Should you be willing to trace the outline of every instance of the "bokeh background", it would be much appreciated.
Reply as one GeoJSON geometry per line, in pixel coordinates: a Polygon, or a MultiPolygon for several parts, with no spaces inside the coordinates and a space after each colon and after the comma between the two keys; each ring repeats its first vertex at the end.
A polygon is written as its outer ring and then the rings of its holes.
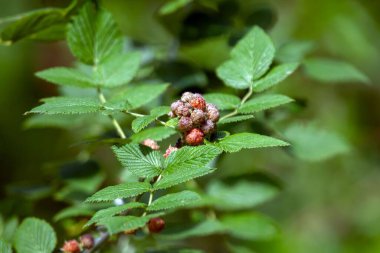
{"type": "MultiPolygon", "coordinates": [[[[281,186],[281,191],[275,199],[257,208],[272,217],[281,226],[281,234],[272,241],[247,243],[258,252],[283,253],[339,253],[371,253],[380,252],[380,2],[371,0],[261,0],[191,1],[171,13],[158,13],[165,0],[108,0],[101,3],[113,13],[127,39],[127,46],[142,49],[147,66],[141,74],[172,83],[171,88],[158,103],[169,103],[186,89],[203,92],[227,90],[215,76],[214,69],[228,57],[229,48],[252,26],[259,25],[269,33],[279,51],[278,61],[286,61],[287,57],[310,59],[320,57],[348,62],[368,76],[369,83],[347,79],[328,81],[328,70],[313,76],[304,64],[276,89],[296,100],[293,104],[260,116],[251,124],[238,124],[228,127],[236,132],[242,129],[265,133],[275,133],[290,141],[294,146],[286,150],[251,150],[221,157],[215,177],[224,178],[247,175],[272,181],[281,186]]],[[[64,42],[40,42],[24,40],[9,46],[0,46],[0,211],[2,215],[0,230],[13,228],[9,225],[26,216],[36,216],[49,220],[64,237],[78,233],[81,223],[76,220],[67,220],[62,223],[52,221],[54,215],[63,208],[75,202],[79,198],[72,185],[86,185],[82,191],[92,192],[102,184],[118,181],[119,168],[107,145],[93,146],[82,142],[100,134],[112,136],[112,131],[106,132],[107,124],[97,124],[104,120],[86,121],[71,118],[60,122],[52,120],[49,128],[39,128],[39,121],[28,120],[23,114],[38,103],[40,98],[79,90],[62,90],[35,77],[33,73],[48,67],[73,64],[73,59],[64,42]],[[95,173],[89,177],[72,179],[79,166],[84,174],[95,173]]],[[[5,17],[48,6],[66,6],[70,1],[52,0],[24,0],[10,1],[0,0],[0,17],[5,17]]],[[[128,118],[122,122],[128,125],[128,118]]]]}

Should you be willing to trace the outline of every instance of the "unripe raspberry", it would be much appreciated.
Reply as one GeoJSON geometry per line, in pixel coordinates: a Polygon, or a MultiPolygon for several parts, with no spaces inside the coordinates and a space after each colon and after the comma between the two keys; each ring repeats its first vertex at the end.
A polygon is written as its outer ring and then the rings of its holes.
{"type": "Polygon", "coordinates": [[[195,94],[194,94],[192,99],[189,101],[191,102],[189,102],[192,107],[197,109],[204,110],[205,110],[206,106],[206,102],[202,95],[197,93],[195,94]]]}
{"type": "Polygon", "coordinates": [[[181,97],[181,101],[186,102],[190,102],[193,98],[194,94],[190,92],[185,92],[181,97]]]}
{"type": "Polygon", "coordinates": [[[185,139],[186,143],[190,145],[194,146],[202,144],[204,139],[204,135],[202,131],[200,129],[194,128],[186,134],[185,139]]]}
{"type": "Polygon", "coordinates": [[[64,253],[79,253],[80,251],[79,243],[75,240],[68,240],[70,241],[66,241],[61,249],[64,253]]]}
{"type": "Polygon", "coordinates": [[[206,119],[206,115],[202,110],[198,109],[194,109],[190,116],[193,123],[193,124],[198,126],[204,123],[206,119]]]}
{"type": "Polygon", "coordinates": [[[212,120],[208,119],[201,127],[201,131],[202,130],[204,134],[208,134],[214,132],[216,128],[216,125],[212,120]]]}
{"type": "Polygon", "coordinates": [[[81,245],[84,249],[91,249],[94,245],[94,239],[92,235],[90,234],[85,234],[80,237],[80,241],[81,245]]]}
{"type": "Polygon", "coordinates": [[[164,229],[165,225],[165,221],[161,218],[153,218],[149,220],[148,225],[149,231],[152,233],[158,233],[162,231],[164,229]]]}
{"type": "Polygon", "coordinates": [[[174,102],[171,104],[171,110],[174,115],[177,115],[178,108],[184,105],[184,103],[182,101],[178,100],[174,102]]]}
{"type": "Polygon", "coordinates": [[[178,123],[178,129],[182,132],[186,132],[193,128],[193,122],[190,117],[181,117],[178,123]]]}
{"type": "Polygon", "coordinates": [[[167,149],[164,155],[162,155],[166,158],[173,152],[177,151],[179,149],[176,147],[174,147],[170,145],[167,149]]]}
{"type": "Polygon", "coordinates": [[[206,109],[206,110],[208,118],[209,119],[216,123],[219,119],[219,111],[215,105],[208,103],[207,102],[206,109]]]}
{"type": "Polygon", "coordinates": [[[157,142],[151,139],[148,139],[144,140],[141,144],[151,148],[151,149],[155,150],[159,150],[160,148],[160,147],[157,143],[157,142]]]}

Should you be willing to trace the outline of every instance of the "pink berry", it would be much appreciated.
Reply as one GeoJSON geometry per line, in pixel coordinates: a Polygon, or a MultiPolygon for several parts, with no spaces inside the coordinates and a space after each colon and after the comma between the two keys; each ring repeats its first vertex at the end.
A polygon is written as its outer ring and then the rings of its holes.
{"type": "Polygon", "coordinates": [[[199,129],[195,128],[191,130],[186,134],[185,139],[186,143],[193,146],[199,145],[203,143],[204,137],[204,133],[199,129]]]}
{"type": "Polygon", "coordinates": [[[155,150],[159,150],[160,148],[160,147],[157,143],[157,142],[151,139],[148,139],[144,140],[141,144],[151,148],[151,149],[155,150]]]}
{"type": "Polygon", "coordinates": [[[94,239],[92,235],[90,234],[85,234],[80,237],[80,242],[83,248],[86,249],[91,249],[94,245],[94,239]]]}
{"type": "Polygon", "coordinates": [[[79,243],[75,240],[68,240],[70,241],[66,241],[61,249],[64,253],[79,253],[80,251],[79,243]]]}
{"type": "Polygon", "coordinates": [[[176,147],[174,147],[170,145],[167,149],[164,155],[162,155],[166,158],[173,152],[177,151],[179,149],[176,147]]]}

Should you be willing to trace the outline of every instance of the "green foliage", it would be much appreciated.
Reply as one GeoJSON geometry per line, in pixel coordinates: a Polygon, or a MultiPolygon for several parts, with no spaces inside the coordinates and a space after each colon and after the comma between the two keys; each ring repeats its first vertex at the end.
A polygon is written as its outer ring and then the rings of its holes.
{"type": "Polygon", "coordinates": [[[153,177],[158,175],[161,173],[163,165],[163,157],[161,153],[157,151],[154,151],[149,148],[145,147],[142,152],[138,144],[127,144],[119,148],[117,147],[113,147],[113,150],[116,156],[123,166],[124,167],[137,176],[144,177],[153,177]]]}
{"type": "Polygon", "coordinates": [[[12,251],[11,244],[7,242],[2,239],[0,239],[0,252],[5,253],[12,253],[12,251]]]}
{"type": "Polygon", "coordinates": [[[200,200],[200,196],[196,193],[188,190],[176,193],[168,194],[159,198],[152,202],[152,204],[146,209],[149,211],[155,211],[169,209],[170,209],[189,206],[195,203],[200,200]]]}
{"type": "Polygon", "coordinates": [[[270,39],[261,28],[255,27],[242,39],[238,43],[231,51],[231,60],[224,63],[217,69],[217,74],[225,83],[227,85],[237,89],[245,89],[251,86],[253,82],[261,77],[266,73],[270,66],[274,57],[275,49],[270,39]]]}
{"type": "Polygon", "coordinates": [[[159,10],[159,14],[162,15],[167,15],[172,13],[176,11],[181,8],[185,7],[185,6],[193,1],[194,0],[171,0],[163,5],[159,10]]]}
{"type": "Polygon", "coordinates": [[[314,162],[324,160],[332,157],[337,155],[347,153],[350,149],[349,144],[340,136],[336,133],[320,129],[313,125],[291,124],[284,132],[284,136],[288,139],[291,144],[291,148],[295,155],[302,160],[314,162]]]}
{"type": "Polygon", "coordinates": [[[276,107],[293,101],[294,100],[286,96],[277,94],[268,94],[264,95],[258,96],[248,101],[241,106],[237,111],[243,114],[249,114],[258,112],[264,110],[276,107]]]}
{"type": "Polygon", "coordinates": [[[93,195],[85,200],[87,201],[85,202],[96,202],[109,201],[113,201],[118,198],[126,198],[131,197],[147,192],[151,189],[151,185],[149,183],[143,182],[127,182],[129,183],[118,184],[120,185],[110,186],[105,188],[97,192],[93,195]]]}
{"type": "Polygon", "coordinates": [[[35,73],[38,77],[55,84],[62,85],[81,87],[83,88],[96,86],[96,84],[93,80],[90,74],[83,71],[71,68],[63,67],[56,67],[48,69],[35,73]]]}
{"type": "Polygon", "coordinates": [[[204,97],[208,102],[213,104],[216,105],[219,110],[223,110],[234,109],[238,107],[240,103],[240,98],[236,96],[228,94],[218,93],[208,93],[210,94],[206,94],[204,97]]]}
{"type": "Polygon", "coordinates": [[[177,133],[175,129],[163,126],[159,126],[159,127],[150,128],[142,131],[132,136],[131,137],[132,142],[137,143],[139,143],[147,139],[151,139],[156,141],[160,141],[169,137],[177,133]]]}
{"type": "Polygon", "coordinates": [[[21,224],[17,230],[15,238],[15,247],[17,252],[28,253],[49,253],[53,252],[57,242],[56,235],[52,227],[46,222],[42,220],[35,218],[26,218],[21,224]]]}
{"type": "Polygon", "coordinates": [[[305,60],[304,65],[306,73],[308,76],[318,81],[324,82],[341,83],[348,82],[352,82],[369,83],[369,78],[351,64],[341,61],[334,60],[322,58],[312,58],[305,60]]]}
{"type": "Polygon", "coordinates": [[[241,150],[241,149],[252,148],[276,147],[286,146],[290,144],[283,141],[270,137],[257,134],[249,133],[241,133],[237,134],[231,135],[212,145],[214,145],[226,152],[237,152],[241,150]]]}
{"type": "Polygon", "coordinates": [[[166,106],[160,106],[162,107],[155,108],[151,110],[150,115],[143,116],[141,117],[137,117],[132,123],[132,129],[135,133],[139,132],[144,128],[157,119],[157,118],[170,112],[170,107],[166,106]]]}
{"type": "Polygon", "coordinates": [[[66,208],[62,210],[55,215],[53,219],[56,223],[57,222],[64,219],[73,217],[92,216],[94,213],[94,211],[87,207],[83,205],[78,205],[80,206],[74,206],[66,208]]]}
{"type": "Polygon", "coordinates": [[[98,100],[93,98],[68,97],[53,97],[49,98],[42,99],[43,104],[34,108],[27,113],[57,114],[76,114],[93,113],[101,111],[102,106],[98,100]]]}
{"type": "Polygon", "coordinates": [[[255,117],[252,115],[237,115],[239,116],[234,116],[223,119],[222,119],[218,122],[218,126],[219,125],[225,124],[238,122],[247,120],[252,119],[255,117]]]}

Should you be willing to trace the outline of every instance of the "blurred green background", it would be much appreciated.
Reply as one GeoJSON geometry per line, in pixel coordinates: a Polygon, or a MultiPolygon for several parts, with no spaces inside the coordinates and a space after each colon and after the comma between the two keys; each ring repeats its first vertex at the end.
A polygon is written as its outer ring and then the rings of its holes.
{"type": "MultiPolygon", "coordinates": [[[[128,45],[143,51],[145,61],[150,64],[140,74],[153,76],[157,80],[171,82],[172,86],[161,102],[168,104],[186,89],[204,92],[225,90],[213,71],[228,56],[228,49],[251,27],[258,24],[270,34],[279,50],[278,61],[286,61],[287,57],[300,58],[305,54],[307,59],[321,57],[349,62],[369,77],[370,84],[353,81],[324,82],[322,77],[328,73],[314,76],[305,64],[276,89],[297,100],[295,104],[260,116],[252,124],[238,124],[228,127],[236,132],[242,129],[266,133],[275,132],[294,144],[290,150],[252,150],[224,156],[219,161],[216,177],[225,178],[250,174],[259,177],[264,175],[282,186],[282,191],[275,199],[258,208],[279,222],[282,232],[276,239],[266,242],[251,242],[258,252],[291,253],[380,252],[380,58],[380,2],[371,0],[262,0],[189,1],[172,12],[160,9],[168,0],[108,0],[101,3],[113,13],[128,41],[128,45]]],[[[117,181],[118,166],[107,145],[94,147],[74,144],[104,132],[95,122],[86,122],[85,131],[78,122],[70,121],[58,128],[26,128],[24,112],[38,104],[38,99],[59,94],[57,88],[36,78],[33,73],[48,67],[72,64],[73,59],[64,42],[38,42],[25,40],[12,45],[0,47],[0,198],[0,211],[4,217],[2,223],[9,223],[13,217],[38,216],[51,221],[54,214],[75,200],[67,201],[70,172],[82,161],[91,157],[95,162],[85,165],[89,170],[102,171],[91,178],[90,192],[100,186],[105,177],[108,183],[117,181]]],[[[10,1],[0,0],[0,17],[5,17],[48,6],[66,6],[71,1],[51,0],[24,0],[10,1]]],[[[70,235],[69,226],[74,230],[72,221],[69,225],[52,223],[58,230],[70,235]]]]}

